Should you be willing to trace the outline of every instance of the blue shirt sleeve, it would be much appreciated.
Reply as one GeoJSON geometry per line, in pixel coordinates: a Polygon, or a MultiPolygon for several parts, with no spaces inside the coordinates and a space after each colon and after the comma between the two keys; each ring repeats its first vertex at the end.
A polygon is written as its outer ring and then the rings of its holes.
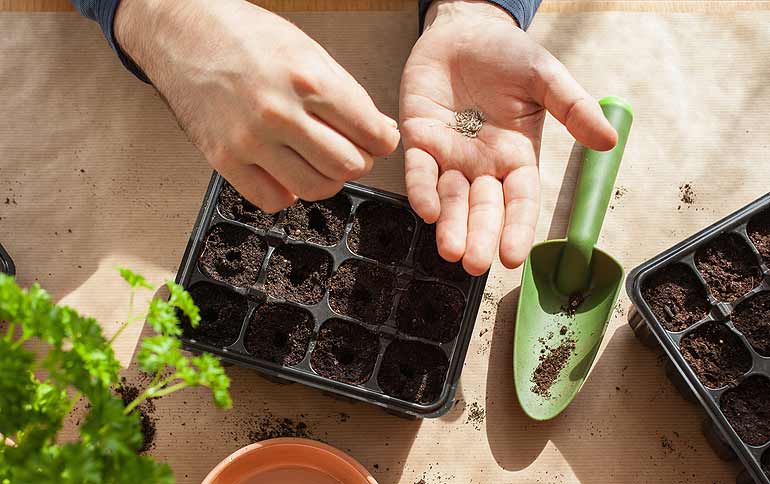
{"type": "Polygon", "coordinates": [[[120,47],[117,43],[114,32],[113,25],[115,13],[121,0],[70,0],[73,5],[82,15],[95,21],[99,24],[112,49],[116,52],[123,65],[137,77],[144,82],[151,83],[142,71],[120,47]]]}
{"type": "MultiPolygon", "coordinates": [[[[536,12],[540,5],[542,0],[486,0],[499,6],[510,13],[517,21],[522,29],[526,30],[529,26],[536,12]]],[[[419,23],[421,31],[424,24],[425,16],[432,0],[419,0],[419,23]]]]}

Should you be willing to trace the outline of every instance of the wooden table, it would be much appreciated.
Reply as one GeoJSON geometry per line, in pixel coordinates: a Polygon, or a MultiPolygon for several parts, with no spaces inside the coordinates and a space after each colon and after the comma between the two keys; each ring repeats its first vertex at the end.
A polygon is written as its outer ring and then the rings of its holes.
{"type": "MultiPolygon", "coordinates": [[[[274,385],[248,370],[232,367],[234,409],[228,413],[214,410],[206,390],[187,391],[157,401],[158,436],[153,455],[172,464],[180,484],[197,483],[221,458],[249,442],[262,419],[285,417],[304,420],[313,435],[351,453],[372,471],[381,484],[413,484],[424,477],[427,484],[594,483],[730,483],[740,467],[717,459],[701,435],[702,412],[684,401],[666,381],[663,360],[637,343],[624,321],[629,299],[623,294],[593,373],[573,405],[559,418],[543,424],[529,420],[515,402],[511,371],[513,324],[520,273],[494,265],[462,377],[455,408],[439,420],[405,421],[369,406],[336,401],[306,387],[274,385]],[[485,410],[485,418],[471,418],[470,408],[485,410]]],[[[106,45],[96,25],[71,14],[65,0],[0,0],[0,118],[13,122],[0,123],[0,178],[2,242],[16,260],[21,284],[42,283],[56,299],[97,317],[111,335],[128,308],[123,284],[113,269],[119,265],[135,268],[155,283],[174,276],[211,171],[182,133],[153,90],[126,74],[106,45]]],[[[770,1],[545,1],[530,33],[559,57],[589,92],[625,94],[636,107],[637,115],[618,183],[626,193],[614,201],[599,242],[628,269],[767,191],[770,90],[766,86],[770,41],[770,1]],[[680,184],[687,182],[697,191],[696,204],[678,209],[680,184]]],[[[387,114],[396,115],[399,71],[416,35],[415,1],[274,0],[260,3],[282,11],[321,43],[360,80],[387,114]],[[314,13],[304,10],[372,10],[314,13]]],[[[543,200],[537,240],[561,236],[566,229],[577,158],[569,134],[549,118],[545,127],[541,166],[543,200]]],[[[364,182],[392,191],[403,191],[402,155],[398,153],[379,162],[364,182]]],[[[128,363],[142,328],[132,327],[118,339],[116,352],[128,363]]]]}

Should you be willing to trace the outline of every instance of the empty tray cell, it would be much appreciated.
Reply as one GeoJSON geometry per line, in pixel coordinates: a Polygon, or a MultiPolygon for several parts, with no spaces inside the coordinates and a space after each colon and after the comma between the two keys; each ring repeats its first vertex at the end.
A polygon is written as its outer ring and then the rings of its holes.
{"type": "Polygon", "coordinates": [[[366,202],[357,209],[351,230],[348,236],[348,245],[352,251],[362,256],[376,260],[383,263],[390,264],[402,262],[408,254],[415,228],[415,219],[406,209],[392,205],[387,205],[375,202],[366,202]]]}
{"type": "Polygon", "coordinates": [[[732,301],[744,295],[761,282],[761,274],[754,253],[742,238],[736,234],[726,233],[719,236],[698,249],[695,255],[695,263],[714,296],[721,301],[732,301]]]}
{"type": "Polygon", "coordinates": [[[418,281],[412,281],[400,300],[396,318],[399,330],[409,335],[439,342],[448,342],[455,338],[458,332],[461,318],[465,304],[464,296],[460,291],[453,287],[438,283],[418,281]]]}
{"type": "Polygon", "coordinates": [[[257,308],[250,320],[244,343],[246,350],[255,357],[270,362],[286,366],[294,366],[301,362],[306,354],[314,326],[311,314],[307,311],[298,307],[285,304],[265,304],[257,308]]]}
{"type": "Polygon", "coordinates": [[[708,322],[689,333],[681,340],[680,349],[685,359],[703,384],[710,388],[719,388],[736,381],[751,368],[752,362],[751,354],[738,337],[725,325],[715,322],[708,322]]]}
{"type": "Polygon", "coordinates": [[[770,356],[770,293],[763,292],[741,303],[735,310],[731,317],[736,328],[744,334],[752,346],[756,351],[764,356],[770,356]]]}
{"type": "Polygon", "coordinates": [[[342,264],[329,282],[330,295],[329,302],[332,309],[339,314],[355,318],[371,324],[378,324],[383,322],[388,318],[393,303],[395,287],[395,277],[390,271],[382,269],[373,264],[355,260],[348,260],[342,264]]]}
{"type": "Polygon", "coordinates": [[[334,197],[326,200],[314,202],[299,201],[287,209],[286,218],[281,224],[284,231],[290,238],[311,242],[326,246],[334,246],[341,240],[351,208],[349,198],[345,195],[339,194],[334,197]]]}
{"type": "Polygon", "coordinates": [[[186,317],[182,316],[183,329],[185,337],[221,348],[231,345],[236,342],[248,309],[246,299],[229,289],[210,283],[202,282],[194,285],[189,292],[195,303],[199,307],[201,320],[196,328],[191,327],[186,317]]]}
{"type": "Polygon", "coordinates": [[[693,271],[687,265],[676,263],[665,267],[658,271],[645,281],[641,291],[645,300],[660,323],[669,331],[681,331],[707,316],[709,309],[709,305],[705,289],[693,271]]]}
{"type": "Polygon", "coordinates": [[[332,257],[324,251],[310,246],[286,244],[277,248],[273,253],[268,263],[266,284],[265,282],[266,291],[273,297],[286,299],[310,305],[320,302],[325,292],[325,285],[331,273],[332,257]]]}
{"type": "Polygon", "coordinates": [[[748,235],[763,258],[766,264],[770,264],[770,210],[766,210],[754,216],[750,221],[747,228],[748,235]]]}
{"type": "Polygon", "coordinates": [[[446,376],[448,365],[447,357],[440,348],[427,344],[415,341],[409,341],[395,340],[387,347],[378,376],[378,384],[386,394],[400,399],[425,405],[433,403],[440,397],[446,376]]]}
{"type": "Polygon", "coordinates": [[[419,243],[416,250],[415,261],[418,266],[425,274],[442,279],[458,282],[469,279],[471,276],[465,272],[460,262],[453,263],[449,262],[442,258],[438,252],[436,242],[436,225],[424,225],[421,231],[419,243]]]}
{"type": "Polygon", "coordinates": [[[770,379],[763,376],[750,376],[735,388],[726,391],[721,397],[720,406],[725,416],[740,438],[749,445],[759,446],[770,440],[770,379]]]}
{"type": "Polygon", "coordinates": [[[199,265],[202,271],[214,279],[241,287],[247,287],[255,284],[266,252],[266,245],[261,238],[246,228],[228,224],[218,224],[211,229],[204,242],[204,248],[199,260],[199,265]]]}
{"type": "Polygon", "coordinates": [[[311,356],[311,367],[321,376],[337,381],[353,384],[363,383],[370,378],[379,352],[379,339],[376,334],[355,323],[338,319],[330,319],[322,325],[315,347],[311,356]]]}
{"type": "Polygon", "coordinates": [[[278,218],[277,214],[269,214],[261,210],[243,198],[230,184],[225,182],[221,190],[218,201],[218,209],[223,216],[232,220],[266,230],[272,227],[278,218]]]}

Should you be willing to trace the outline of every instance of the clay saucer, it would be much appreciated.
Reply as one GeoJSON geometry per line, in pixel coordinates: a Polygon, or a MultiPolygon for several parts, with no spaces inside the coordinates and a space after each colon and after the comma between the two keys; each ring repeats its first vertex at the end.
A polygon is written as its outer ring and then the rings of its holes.
{"type": "Polygon", "coordinates": [[[242,448],[229,456],[217,465],[204,480],[202,484],[378,484],[363,466],[348,455],[328,445],[307,439],[293,438],[278,438],[255,443],[242,448]]]}

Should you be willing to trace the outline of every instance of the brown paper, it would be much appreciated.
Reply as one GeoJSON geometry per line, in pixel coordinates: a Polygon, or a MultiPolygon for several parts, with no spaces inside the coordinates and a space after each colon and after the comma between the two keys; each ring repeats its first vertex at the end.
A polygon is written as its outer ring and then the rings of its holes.
{"type": "MultiPolygon", "coordinates": [[[[158,435],[152,455],[172,465],[180,483],[197,483],[221,459],[249,441],[254,420],[268,413],[305,422],[312,434],[358,457],[382,484],[445,483],[675,483],[732,482],[739,466],[719,461],[700,434],[701,410],[684,402],[665,379],[662,359],[637,343],[624,321],[629,299],[623,295],[594,372],[571,408],[549,423],[530,422],[516,405],[512,381],[512,323],[520,273],[494,265],[454,408],[446,417],[422,422],[403,420],[366,405],[336,401],[304,386],[272,384],[246,368],[230,368],[235,406],[229,413],[214,409],[205,390],[186,391],[156,402],[158,435]],[[468,419],[473,404],[485,410],[486,419],[468,419]]],[[[21,283],[41,282],[59,300],[97,317],[110,335],[128,308],[125,287],[114,269],[119,265],[134,268],[155,282],[174,277],[211,172],[152,90],[124,71],[105,44],[95,24],[68,13],[0,13],[0,219],[3,243],[15,259],[21,283]]],[[[770,12],[754,12],[734,15],[625,13],[539,14],[530,33],[564,62],[579,81],[596,97],[612,93],[629,98],[637,114],[618,181],[619,194],[608,214],[599,244],[630,268],[767,191],[770,88],[770,12]],[[696,195],[692,206],[680,202],[679,185],[690,182],[696,195]]],[[[416,18],[412,12],[294,13],[289,16],[322,44],[369,89],[380,108],[395,116],[400,70],[415,38],[416,18]]],[[[537,239],[564,235],[579,159],[567,131],[549,118],[546,124],[541,161],[542,207],[537,239]]],[[[403,191],[402,154],[379,161],[365,182],[394,191],[403,191]]],[[[130,358],[141,328],[133,327],[119,338],[118,353],[125,362],[130,358]]]]}

